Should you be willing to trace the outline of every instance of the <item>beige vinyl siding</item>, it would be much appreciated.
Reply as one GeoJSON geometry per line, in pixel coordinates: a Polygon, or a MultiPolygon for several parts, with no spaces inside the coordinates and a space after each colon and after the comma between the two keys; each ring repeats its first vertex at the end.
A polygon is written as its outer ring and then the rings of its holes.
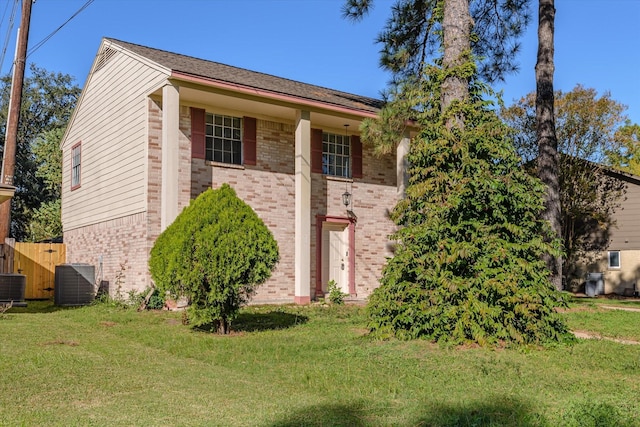
{"type": "Polygon", "coordinates": [[[617,209],[614,215],[617,221],[617,226],[612,231],[612,236],[610,249],[617,250],[640,250],[640,184],[633,182],[627,182],[626,199],[621,202],[621,207],[617,209]]]}
{"type": "Polygon", "coordinates": [[[69,230],[146,211],[146,198],[147,108],[146,97],[166,80],[168,73],[140,61],[125,52],[118,52],[101,68],[88,78],[85,89],[63,144],[63,195],[62,218],[64,230],[69,230]],[[81,187],[73,191],[70,190],[71,168],[70,147],[77,142],[82,142],[81,171],[81,187]]]}

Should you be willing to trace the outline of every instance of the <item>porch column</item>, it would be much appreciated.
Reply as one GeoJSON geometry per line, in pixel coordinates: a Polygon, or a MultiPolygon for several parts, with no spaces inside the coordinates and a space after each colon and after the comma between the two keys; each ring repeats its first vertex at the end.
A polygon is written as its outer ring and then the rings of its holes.
{"type": "Polygon", "coordinates": [[[295,147],[295,295],[294,299],[296,304],[306,304],[310,302],[310,246],[311,212],[311,144],[310,112],[298,110],[296,114],[295,147]]]}
{"type": "Polygon", "coordinates": [[[165,230],[174,220],[178,214],[179,174],[179,88],[172,84],[167,84],[162,91],[162,131],[161,186],[161,230],[165,230]]]}
{"type": "Polygon", "coordinates": [[[408,186],[409,174],[408,170],[409,168],[409,164],[407,158],[408,154],[409,154],[410,138],[408,131],[406,131],[398,145],[396,153],[397,181],[397,194],[399,198],[403,198],[405,194],[406,188],[408,186]]]}

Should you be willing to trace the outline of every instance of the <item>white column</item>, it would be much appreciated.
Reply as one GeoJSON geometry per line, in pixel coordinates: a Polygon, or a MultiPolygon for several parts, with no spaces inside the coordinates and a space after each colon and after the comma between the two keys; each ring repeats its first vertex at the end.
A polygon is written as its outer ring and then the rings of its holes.
{"type": "Polygon", "coordinates": [[[409,154],[410,138],[408,131],[407,131],[398,145],[396,154],[397,180],[397,193],[399,198],[404,198],[406,188],[408,185],[409,175],[408,171],[409,165],[407,158],[408,154],[409,154]]]}
{"type": "Polygon", "coordinates": [[[296,116],[295,145],[295,302],[299,304],[305,304],[310,302],[311,279],[310,274],[310,242],[311,220],[311,138],[310,111],[297,111],[296,116]]]}
{"type": "Polygon", "coordinates": [[[162,168],[161,205],[161,230],[165,229],[174,221],[178,214],[179,174],[179,88],[171,83],[163,87],[162,110],[162,168]]]}

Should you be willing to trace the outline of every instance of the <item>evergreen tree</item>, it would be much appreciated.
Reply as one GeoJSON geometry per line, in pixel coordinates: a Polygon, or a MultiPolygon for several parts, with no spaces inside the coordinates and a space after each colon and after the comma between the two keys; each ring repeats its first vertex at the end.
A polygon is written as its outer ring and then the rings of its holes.
{"type": "MultiPolygon", "coordinates": [[[[455,343],[476,342],[482,345],[509,342],[522,344],[559,341],[568,337],[567,329],[555,308],[564,305],[563,297],[551,286],[542,256],[559,254],[560,243],[557,239],[543,239],[551,234],[548,224],[540,219],[543,206],[544,187],[536,178],[529,175],[520,167],[520,160],[507,136],[508,130],[483,98],[489,90],[470,76],[470,99],[454,103],[445,110],[441,109],[441,84],[447,71],[433,65],[414,94],[422,94],[419,102],[424,108],[414,114],[421,133],[412,142],[409,157],[410,179],[405,198],[395,208],[391,216],[401,228],[392,238],[398,242],[394,256],[384,269],[381,285],[371,296],[368,307],[372,332],[378,336],[393,336],[405,339],[421,337],[435,341],[455,343]],[[465,127],[449,126],[449,117],[464,117],[465,127]]],[[[463,64],[461,68],[473,71],[473,64],[463,64]]]]}
{"type": "MultiPolygon", "coordinates": [[[[542,256],[559,254],[560,242],[553,238],[547,223],[541,220],[543,187],[540,182],[523,171],[504,126],[483,97],[490,93],[477,76],[473,53],[478,48],[501,40],[478,40],[473,18],[478,6],[513,5],[508,1],[429,0],[420,1],[398,0],[387,28],[397,24],[401,34],[384,41],[383,62],[397,77],[390,91],[390,100],[378,120],[366,122],[363,128],[364,139],[375,143],[381,151],[389,151],[406,121],[413,121],[420,134],[412,140],[408,159],[410,176],[405,198],[393,209],[392,218],[400,227],[392,238],[398,242],[394,256],[384,268],[381,284],[369,299],[370,329],[374,335],[404,338],[425,338],[439,342],[492,344],[500,342],[537,343],[562,340],[568,337],[566,327],[554,309],[564,304],[562,296],[550,284],[542,256]],[[429,46],[435,46],[443,52],[430,66],[425,60],[429,46]]],[[[358,18],[372,6],[369,0],[347,1],[345,15],[358,18]]],[[[483,76],[487,81],[505,71],[505,67],[496,67],[496,74],[483,76]]],[[[512,34],[516,34],[522,26],[512,25],[512,34]]],[[[502,28],[494,23],[486,28],[502,28]]],[[[501,58],[509,62],[512,56],[501,58]]]]}
{"type": "MultiPolygon", "coordinates": [[[[382,45],[380,65],[392,73],[392,82],[384,97],[390,102],[382,109],[379,120],[364,120],[362,131],[363,141],[372,144],[378,154],[391,152],[403,134],[407,122],[413,119],[415,109],[422,109],[415,102],[416,97],[413,92],[417,82],[424,78],[426,67],[436,61],[450,71],[442,75],[441,102],[446,105],[457,100],[465,100],[468,95],[467,91],[469,71],[464,71],[466,78],[455,71],[462,64],[469,64],[471,56],[480,60],[480,77],[488,82],[503,79],[506,74],[517,70],[515,56],[520,46],[517,40],[526,28],[530,19],[528,0],[396,0],[391,11],[391,16],[376,41],[382,45]]],[[[374,5],[374,0],[345,0],[342,15],[355,21],[363,19],[374,5]]],[[[449,125],[463,126],[461,118],[450,117],[449,125]]]]}
{"type": "MultiPolygon", "coordinates": [[[[480,58],[479,74],[485,81],[490,82],[503,79],[505,74],[517,71],[515,57],[521,46],[516,40],[523,34],[530,20],[529,8],[530,0],[454,0],[450,1],[438,0],[396,0],[391,9],[391,16],[375,41],[382,45],[380,62],[382,67],[392,72],[394,82],[402,82],[408,79],[420,78],[424,74],[425,68],[435,58],[440,57],[441,51],[451,45],[442,43],[443,15],[448,9],[451,18],[464,25],[459,27],[459,31],[466,32],[472,27],[473,33],[471,39],[461,41],[472,46],[474,57],[480,58]]],[[[374,6],[375,0],[345,0],[343,14],[346,18],[356,21],[363,19],[374,6]]]]}
{"type": "MultiPolygon", "coordinates": [[[[546,185],[545,206],[542,217],[549,222],[553,231],[556,236],[562,236],[558,142],[555,128],[553,75],[554,71],[554,47],[555,13],[554,0],[539,0],[538,50],[535,70],[536,82],[536,132],[538,149],[537,166],[538,177],[546,185]]],[[[545,256],[545,260],[551,275],[551,279],[557,289],[562,291],[562,253],[555,256],[545,256]]]]}

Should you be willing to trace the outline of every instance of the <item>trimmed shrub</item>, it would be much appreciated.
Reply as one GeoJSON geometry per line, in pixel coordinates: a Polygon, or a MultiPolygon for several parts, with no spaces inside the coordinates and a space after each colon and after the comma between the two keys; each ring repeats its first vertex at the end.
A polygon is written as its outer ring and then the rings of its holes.
{"type": "Polygon", "coordinates": [[[265,224],[249,206],[237,197],[236,193],[227,183],[217,190],[209,189],[196,198],[157,239],[152,249],[149,264],[151,275],[158,289],[162,294],[169,293],[173,298],[186,297],[190,303],[187,313],[190,325],[201,327],[210,327],[224,334],[228,333],[230,323],[237,315],[239,308],[248,302],[255,293],[257,287],[268,279],[279,258],[277,242],[265,224]]]}

